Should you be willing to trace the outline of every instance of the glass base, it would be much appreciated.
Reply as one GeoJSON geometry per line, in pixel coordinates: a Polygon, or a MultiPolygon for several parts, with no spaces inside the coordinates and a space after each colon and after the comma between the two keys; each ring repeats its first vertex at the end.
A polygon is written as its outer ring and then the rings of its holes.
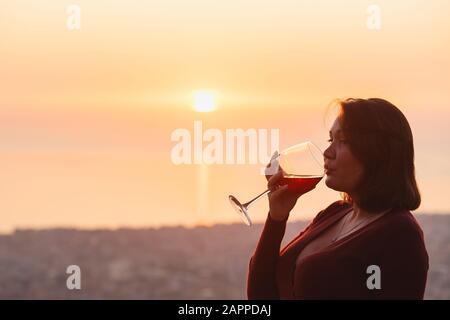
{"type": "Polygon", "coordinates": [[[252,224],[251,220],[248,214],[247,210],[234,196],[230,195],[229,196],[229,200],[232,206],[238,214],[239,214],[246,225],[251,226],[252,224]]]}

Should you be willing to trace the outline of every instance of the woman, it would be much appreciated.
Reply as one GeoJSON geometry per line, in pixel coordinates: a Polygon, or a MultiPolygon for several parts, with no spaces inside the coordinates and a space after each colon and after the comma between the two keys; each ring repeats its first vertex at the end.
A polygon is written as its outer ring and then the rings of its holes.
{"type": "Polygon", "coordinates": [[[248,299],[423,299],[428,269],[428,257],[421,228],[409,210],[414,210],[419,207],[421,200],[415,178],[413,136],[408,122],[400,110],[386,100],[373,98],[369,99],[347,99],[339,103],[340,111],[330,131],[330,144],[324,153],[326,185],[330,188],[343,193],[343,200],[337,201],[318,213],[311,223],[280,252],[280,247],[290,212],[301,195],[279,185],[282,175],[281,171],[269,178],[268,185],[273,191],[269,195],[269,212],[256,249],[250,261],[247,288],[248,299]]]}

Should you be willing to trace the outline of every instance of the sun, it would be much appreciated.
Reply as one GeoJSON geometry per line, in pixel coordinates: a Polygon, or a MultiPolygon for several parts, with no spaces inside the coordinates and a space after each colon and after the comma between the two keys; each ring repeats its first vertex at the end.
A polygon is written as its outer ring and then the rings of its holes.
{"type": "Polygon", "coordinates": [[[209,112],[214,111],[217,107],[216,99],[216,95],[215,92],[207,90],[199,90],[194,92],[194,98],[193,107],[195,111],[200,112],[209,112]]]}

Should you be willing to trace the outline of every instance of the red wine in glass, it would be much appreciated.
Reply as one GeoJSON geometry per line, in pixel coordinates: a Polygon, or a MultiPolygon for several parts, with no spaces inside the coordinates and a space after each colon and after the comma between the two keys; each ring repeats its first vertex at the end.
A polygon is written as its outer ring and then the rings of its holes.
{"type": "MultiPolygon", "coordinates": [[[[270,174],[275,174],[278,170],[282,168],[283,174],[280,185],[288,184],[288,189],[297,193],[300,195],[306,193],[315,188],[324,175],[323,158],[323,153],[316,145],[308,141],[290,147],[279,154],[277,153],[272,157],[270,165],[268,167],[272,170],[270,174]]],[[[241,217],[246,225],[251,226],[252,223],[248,213],[248,209],[251,204],[272,191],[271,189],[268,189],[251,200],[243,204],[233,195],[229,195],[229,200],[232,206],[241,217]]],[[[266,177],[270,178],[270,175],[266,174],[266,177]]]]}
{"type": "Polygon", "coordinates": [[[319,182],[323,177],[324,176],[311,176],[291,175],[285,175],[281,180],[280,186],[281,185],[288,185],[288,189],[300,193],[304,192],[305,193],[313,189],[319,182]]]}

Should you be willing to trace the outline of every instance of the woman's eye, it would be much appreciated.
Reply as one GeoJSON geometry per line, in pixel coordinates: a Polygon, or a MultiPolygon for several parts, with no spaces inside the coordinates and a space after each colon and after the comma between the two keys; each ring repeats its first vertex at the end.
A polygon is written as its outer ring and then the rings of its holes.
{"type": "MultiPolygon", "coordinates": [[[[338,141],[342,143],[345,144],[347,143],[347,140],[342,139],[338,141]]],[[[333,138],[332,140],[331,138],[327,140],[327,142],[332,143],[333,142],[333,138]]]]}

